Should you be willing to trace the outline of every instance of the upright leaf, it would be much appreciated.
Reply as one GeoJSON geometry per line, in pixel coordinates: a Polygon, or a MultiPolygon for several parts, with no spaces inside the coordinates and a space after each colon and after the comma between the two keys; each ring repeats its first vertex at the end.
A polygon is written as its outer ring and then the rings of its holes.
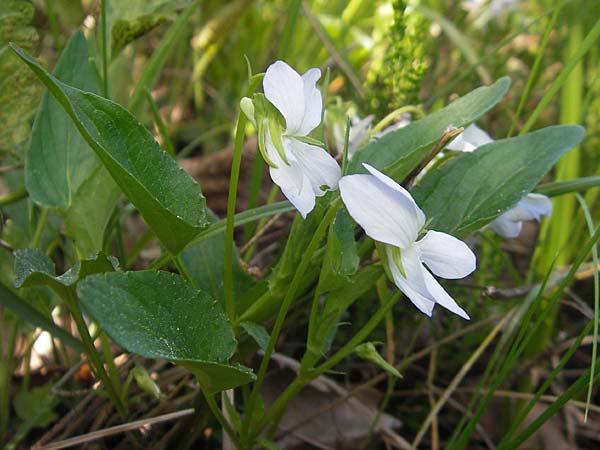
{"type": "MultiPolygon", "coordinates": [[[[116,203],[120,191],[98,158],[78,131],[76,127],[59,103],[46,92],[33,126],[30,148],[26,156],[25,165],[26,186],[31,197],[35,202],[57,210],[67,215],[68,221],[66,230],[83,256],[89,256],[101,250],[103,234],[112,210],[116,203]]],[[[99,91],[98,78],[90,64],[87,42],[82,32],[78,31],[72,37],[65,48],[53,74],[61,81],[83,90],[95,93],[99,91]]]]}
{"type": "Polygon", "coordinates": [[[490,86],[478,88],[455,101],[449,105],[407,126],[396,131],[385,135],[371,143],[354,155],[349,166],[349,173],[356,173],[363,172],[362,163],[365,162],[381,170],[385,169],[386,173],[396,180],[402,180],[416,167],[432,145],[438,141],[449,126],[461,127],[469,124],[489,110],[501,100],[507,91],[510,84],[509,77],[503,77],[490,86]]]}
{"type": "Polygon", "coordinates": [[[77,292],[85,309],[118,344],[130,351],[146,357],[172,360],[190,369],[197,377],[203,389],[213,393],[252,381],[253,375],[250,370],[241,366],[226,364],[234,351],[236,343],[232,328],[219,304],[208,295],[191,287],[179,275],[163,272],[140,271],[136,272],[116,272],[88,277],[77,285],[77,292]]]}
{"type": "Polygon", "coordinates": [[[204,198],[197,183],[177,165],[175,161],[163,152],[151,135],[127,110],[105,98],[68,86],[55,78],[17,46],[13,46],[14,50],[35,73],[70,116],[82,135],[99,157],[114,179],[129,199],[137,208],[163,244],[173,253],[177,253],[207,225],[204,198]]]}
{"type": "Polygon", "coordinates": [[[542,177],[547,173],[561,156],[580,142],[584,136],[584,129],[579,126],[552,126],[522,136],[496,141],[481,147],[472,153],[464,153],[426,175],[423,179],[412,191],[414,198],[431,221],[428,225],[429,229],[450,233],[459,237],[464,237],[485,225],[516,204],[520,199],[533,190],[542,177]]]}

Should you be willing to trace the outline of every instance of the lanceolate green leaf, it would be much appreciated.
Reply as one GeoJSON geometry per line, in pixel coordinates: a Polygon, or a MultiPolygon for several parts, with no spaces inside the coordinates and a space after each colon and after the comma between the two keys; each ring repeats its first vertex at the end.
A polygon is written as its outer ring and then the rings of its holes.
{"type": "Polygon", "coordinates": [[[16,46],[12,46],[14,50],[36,74],[69,115],[87,142],[92,147],[121,189],[138,209],[157,236],[172,253],[177,253],[208,224],[205,209],[205,200],[197,183],[188,175],[178,167],[175,161],[162,151],[152,136],[127,110],[112,102],[94,94],[76,89],[61,82],[51,75],[33,59],[16,46]]]}
{"type": "MultiPolygon", "coordinates": [[[[73,123],[57,101],[46,92],[43,97],[42,104],[33,125],[30,148],[26,156],[25,165],[26,186],[31,198],[38,203],[58,210],[65,213],[72,203],[72,198],[79,187],[89,176],[96,165],[101,163],[82,137],[73,123]]],[[[70,39],[61,56],[54,72],[54,76],[63,82],[79,89],[93,93],[99,92],[98,79],[90,64],[87,43],[83,33],[79,31],[70,39]]]]}
{"type": "Polygon", "coordinates": [[[254,374],[248,369],[238,365],[231,366],[227,362],[234,352],[236,343],[232,328],[219,304],[207,294],[191,287],[180,276],[165,272],[140,271],[136,272],[116,272],[88,277],[77,285],[77,293],[85,309],[119,345],[144,357],[169,359],[187,367],[196,375],[203,389],[213,392],[234,387],[252,380],[254,374]]]}
{"type": "Polygon", "coordinates": [[[503,77],[488,87],[480,87],[460,98],[444,108],[429,115],[424,118],[396,131],[383,136],[367,145],[352,158],[349,168],[349,173],[357,173],[364,172],[361,163],[365,162],[385,172],[396,180],[401,181],[416,167],[432,145],[438,141],[449,126],[459,127],[468,125],[489,110],[501,100],[507,91],[510,84],[509,77],[503,77]]]}
{"type": "MultiPolygon", "coordinates": [[[[80,253],[86,257],[101,250],[103,234],[110,214],[116,203],[120,190],[59,103],[46,92],[43,98],[42,105],[34,122],[30,146],[25,162],[26,187],[31,197],[35,202],[60,211],[68,216],[67,233],[74,241],[80,253]]],[[[55,70],[55,76],[63,82],[88,92],[97,93],[99,89],[97,76],[89,63],[89,56],[87,42],[82,32],[76,32],[70,40],[64,50],[55,70]]]]}
{"type": "Polygon", "coordinates": [[[465,153],[451,160],[426,176],[411,192],[431,222],[427,225],[429,229],[440,231],[463,237],[482,227],[513,206],[528,193],[532,191],[540,180],[564,153],[578,144],[584,138],[584,129],[579,126],[552,126],[523,136],[496,141],[481,147],[472,153],[465,153]]]}

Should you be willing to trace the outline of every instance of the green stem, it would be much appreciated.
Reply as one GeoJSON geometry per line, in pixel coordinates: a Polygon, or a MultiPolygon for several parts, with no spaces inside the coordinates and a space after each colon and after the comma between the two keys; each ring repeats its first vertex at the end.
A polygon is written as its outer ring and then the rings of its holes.
{"type": "Polygon", "coordinates": [[[30,248],[39,248],[41,243],[42,236],[44,228],[47,222],[49,210],[48,208],[42,208],[41,213],[38,220],[34,234],[30,243],[30,248]]]}
{"type": "Polygon", "coordinates": [[[332,368],[352,353],[356,347],[365,340],[376,327],[385,317],[390,309],[394,306],[401,296],[401,292],[399,290],[387,303],[380,308],[352,339],[330,358],[315,369],[299,372],[297,377],[283,392],[265,414],[264,418],[258,425],[255,430],[256,434],[260,433],[272,420],[273,422],[272,428],[276,428],[283,412],[289,402],[302,388],[306,384],[332,368]]]}
{"type": "Polygon", "coordinates": [[[27,197],[28,193],[26,189],[22,189],[0,196],[0,207],[3,207],[9,205],[27,197]]]}
{"type": "Polygon", "coordinates": [[[240,442],[233,428],[229,423],[222,413],[211,394],[207,394],[203,389],[202,392],[209,407],[211,411],[217,420],[226,432],[233,443],[236,449],[242,449],[240,442]]]}
{"type": "Polygon", "coordinates": [[[119,414],[124,419],[127,415],[127,410],[120,396],[118,387],[113,384],[104,367],[93,342],[78,305],[78,301],[74,293],[70,292],[69,297],[64,299],[75,322],[84,346],[86,349],[86,354],[96,375],[102,382],[106,389],[108,394],[112,399],[119,414]]]}
{"type": "Polygon", "coordinates": [[[107,36],[106,13],[106,0],[101,0],[101,22],[102,44],[102,90],[104,98],[108,98],[108,47],[107,36]]]}
{"type": "MultiPolygon", "coordinates": [[[[272,331],[269,340],[266,350],[258,371],[257,380],[254,385],[248,402],[248,406],[242,426],[242,439],[248,437],[250,423],[257,404],[258,397],[260,394],[260,389],[265,376],[268,365],[289,309],[296,296],[296,292],[300,285],[304,273],[307,269],[311,261],[313,253],[315,252],[330,223],[333,219],[339,207],[340,202],[338,197],[330,206],[314,234],[305,252],[283,300],[272,331]]],[[[264,426],[257,430],[252,430],[253,438],[261,431],[264,426]]]]}
{"type": "Polygon", "coordinates": [[[235,307],[233,297],[233,266],[232,262],[233,258],[234,236],[234,219],[239,178],[243,148],[245,133],[245,127],[247,120],[243,112],[239,111],[238,117],[234,147],[234,151],[230,177],[226,227],[225,234],[224,269],[224,297],[225,309],[227,316],[232,323],[235,319],[235,307]]]}

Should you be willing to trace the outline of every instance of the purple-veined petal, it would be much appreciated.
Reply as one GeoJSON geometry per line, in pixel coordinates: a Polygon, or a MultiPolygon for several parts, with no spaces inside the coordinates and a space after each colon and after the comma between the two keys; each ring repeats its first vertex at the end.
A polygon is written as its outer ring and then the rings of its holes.
{"type": "Polygon", "coordinates": [[[321,196],[325,194],[327,190],[336,190],[341,176],[341,170],[335,159],[327,152],[322,148],[302,142],[296,139],[283,137],[284,147],[289,150],[296,162],[310,182],[314,195],[321,196]]]}
{"type": "Polygon", "coordinates": [[[420,257],[424,264],[437,276],[448,279],[457,279],[464,278],[475,270],[476,266],[476,257],[469,247],[462,241],[448,234],[435,231],[428,231],[426,235],[420,240],[416,244],[420,252],[420,257]]]}
{"type": "Polygon", "coordinates": [[[343,176],[339,182],[340,194],[347,209],[356,222],[362,226],[368,236],[377,241],[395,246],[403,249],[413,245],[424,222],[416,212],[413,203],[403,194],[383,183],[373,175],[361,174],[343,176]]]}
{"type": "Polygon", "coordinates": [[[316,86],[316,82],[320,79],[321,74],[320,70],[316,68],[312,68],[302,75],[304,98],[304,114],[298,129],[287,129],[286,134],[291,135],[306,136],[315,128],[320,124],[322,112],[322,94],[316,86]]]}
{"type": "Polygon", "coordinates": [[[483,130],[473,123],[469,126],[453,140],[447,145],[447,148],[454,151],[471,152],[477,148],[488,143],[493,142],[493,139],[483,130]]]}
{"type": "Polygon", "coordinates": [[[265,96],[282,114],[286,122],[286,134],[296,134],[300,127],[303,121],[305,113],[305,93],[304,82],[302,78],[296,71],[283,61],[276,61],[267,68],[263,81],[263,87],[265,96]]]}

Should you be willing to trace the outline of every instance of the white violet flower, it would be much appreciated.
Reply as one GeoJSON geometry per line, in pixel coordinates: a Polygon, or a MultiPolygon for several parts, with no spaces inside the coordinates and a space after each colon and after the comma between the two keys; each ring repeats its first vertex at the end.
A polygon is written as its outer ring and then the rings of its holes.
{"type": "Polygon", "coordinates": [[[419,238],[425,224],[425,216],[408,191],[387,176],[367,164],[362,164],[371,174],[360,174],[345,176],[339,182],[341,197],[349,213],[371,238],[384,244],[389,269],[395,283],[402,292],[425,314],[430,315],[436,303],[466,319],[470,319],[467,314],[433,277],[429,270],[439,277],[450,279],[459,279],[465,277],[476,269],[476,257],[465,243],[448,234],[435,231],[427,231],[423,237],[419,238]]]}
{"type": "MultiPolygon", "coordinates": [[[[550,199],[546,195],[530,193],[523,198],[512,208],[502,214],[489,224],[489,227],[502,236],[506,238],[512,238],[516,237],[520,234],[522,227],[522,222],[528,220],[535,220],[540,221],[542,216],[550,216],[552,212],[552,204],[550,199]]],[[[447,146],[448,149],[458,151],[467,152],[471,152],[483,145],[493,142],[492,138],[475,124],[471,124],[447,146]]]]}
{"type": "Polygon", "coordinates": [[[327,190],[336,190],[341,173],[341,169],[333,157],[321,147],[307,143],[309,133],[321,123],[322,95],[315,85],[321,75],[319,68],[312,68],[301,76],[284,61],[276,61],[267,68],[263,81],[264,97],[270,104],[259,103],[256,94],[254,100],[245,97],[241,102],[241,108],[251,121],[255,123],[259,129],[259,147],[269,167],[271,179],[281,188],[283,193],[304,217],[315,207],[315,198],[325,194],[327,190]],[[268,110],[271,104],[278,112],[268,110]]]}

